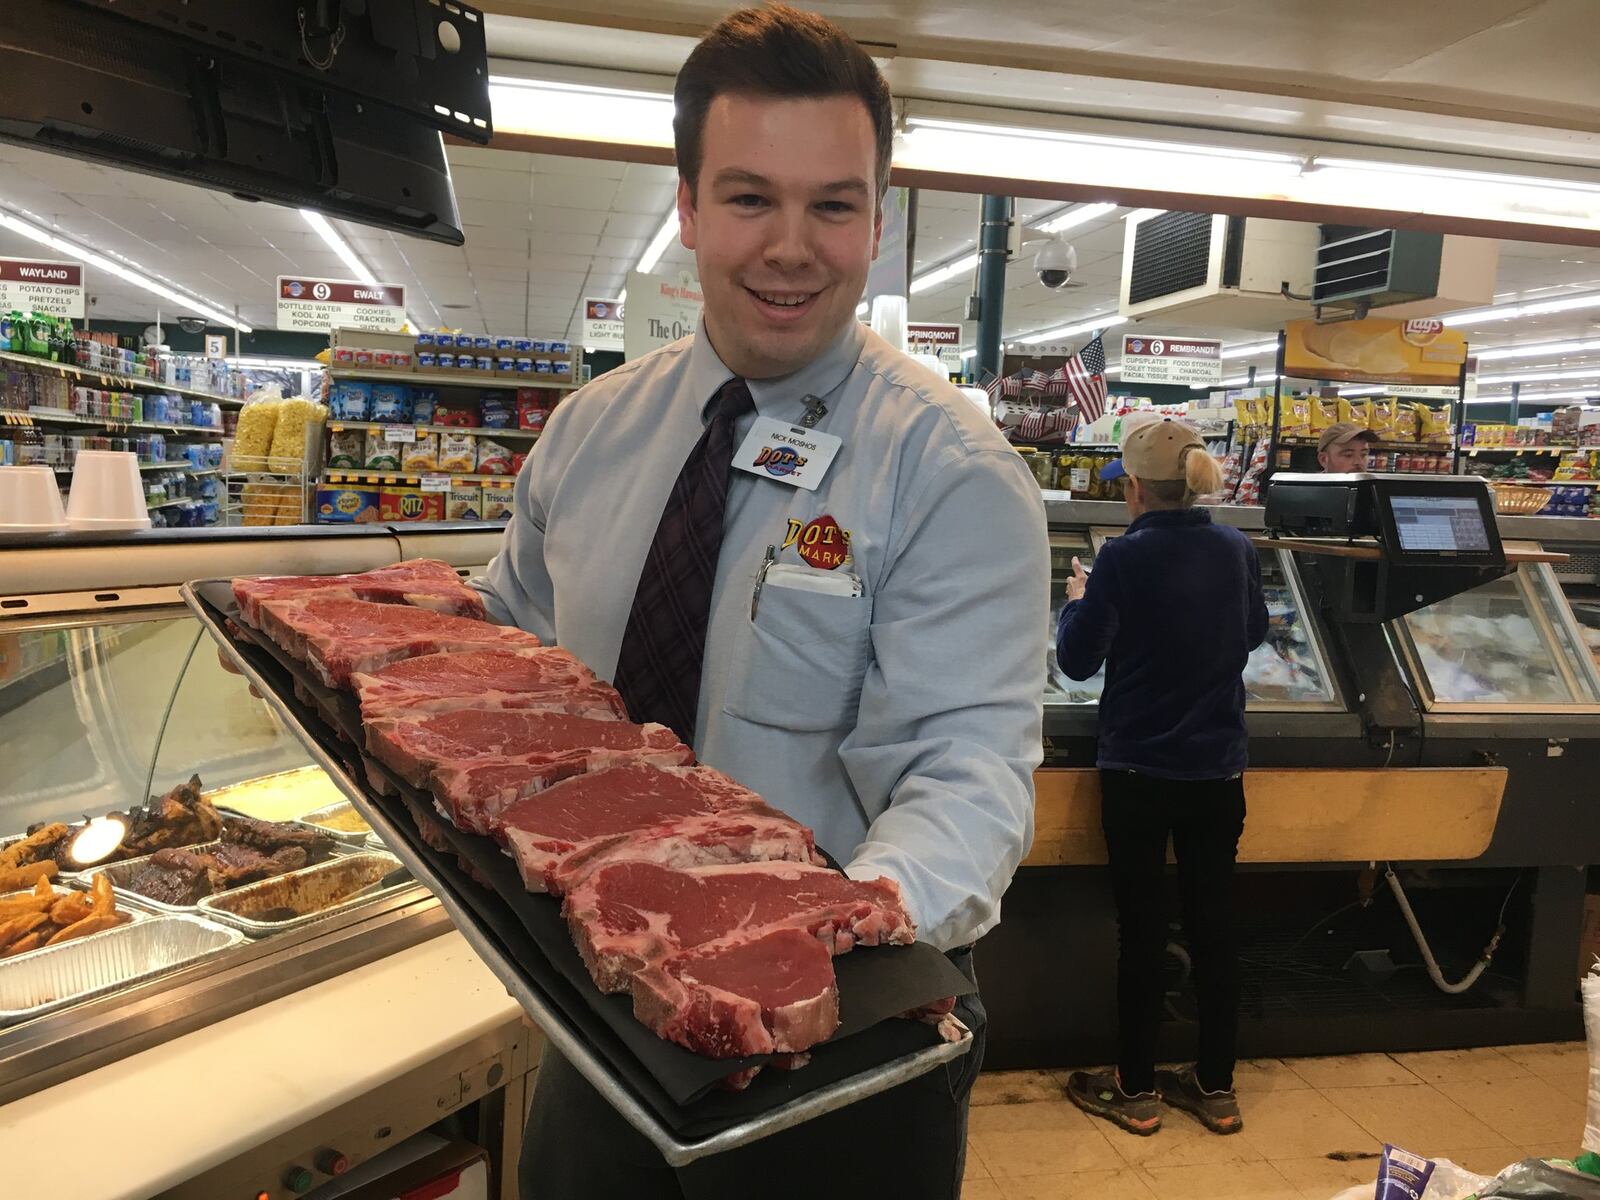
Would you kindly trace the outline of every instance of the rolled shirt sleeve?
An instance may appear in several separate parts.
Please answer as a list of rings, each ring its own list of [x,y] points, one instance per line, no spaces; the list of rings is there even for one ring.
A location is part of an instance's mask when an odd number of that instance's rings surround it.
[[[554,587],[545,558],[547,507],[543,498],[552,480],[559,478],[563,409],[558,409],[518,475],[514,486],[512,515],[506,527],[499,552],[490,561],[484,573],[469,582],[481,594],[490,617],[498,623],[512,625],[538,636],[545,644],[555,644]]]
[[[864,680],[857,722],[838,752],[858,795],[889,795],[890,805],[873,822],[845,871],[854,878],[891,877],[901,886],[922,939],[945,950],[969,943],[998,922],[1000,899],[1033,839],[1034,771],[1042,761],[1042,715],[1049,602],[1049,556],[1044,515],[1036,484],[1014,451],[986,449],[960,456],[938,469],[913,501],[874,599],[871,638],[874,658]]]
[[[1113,542],[1102,550],[1088,579],[1083,597],[1064,605],[1058,621],[1056,644],[1057,663],[1069,678],[1080,681],[1090,679],[1104,665],[1119,627],[1119,608],[1117,602],[1118,576]]]

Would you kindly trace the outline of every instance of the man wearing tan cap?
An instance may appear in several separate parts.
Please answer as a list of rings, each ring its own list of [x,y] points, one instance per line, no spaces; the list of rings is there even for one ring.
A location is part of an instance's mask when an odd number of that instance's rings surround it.
[[[1369,469],[1370,445],[1380,439],[1370,429],[1352,422],[1340,422],[1330,426],[1321,433],[1318,443],[1318,460],[1321,471],[1333,473],[1346,473],[1363,472]]]

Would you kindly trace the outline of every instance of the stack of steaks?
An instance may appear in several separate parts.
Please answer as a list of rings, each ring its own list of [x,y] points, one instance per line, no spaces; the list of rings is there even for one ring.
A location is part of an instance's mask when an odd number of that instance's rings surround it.
[[[663,725],[631,723],[619,694],[574,656],[523,631],[487,623],[481,599],[445,563],[417,559],[360,575],[239,580],[233,585],[241,620],[308,665],[327,685],[353,692],[359,700],[367,753],[412,786],[432,790],[437,807],[461,830],[492,838],[514,859],[527,889],[559,897],[576,945],[600,990],[631,993],[635,1016],[662,1037],[714,1059],[775,1053],[791,1066],[838,1028],[838,999],[831,958],[855,945],[910,944],[916,934],[892,880],[855,881],[826,867],[809,831],[730,778],[695,761],[692,751]]]

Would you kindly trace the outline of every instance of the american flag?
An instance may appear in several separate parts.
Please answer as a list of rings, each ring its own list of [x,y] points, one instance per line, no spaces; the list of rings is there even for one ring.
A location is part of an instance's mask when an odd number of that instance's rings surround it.
[[[1107,389],[1105,374],[1106,363],[1102,335],[1098,335],[1069,359],[1058,373],[1065,376],[1068,394],[1076,404],[1085,424],[1099,419],[1106,409]]]

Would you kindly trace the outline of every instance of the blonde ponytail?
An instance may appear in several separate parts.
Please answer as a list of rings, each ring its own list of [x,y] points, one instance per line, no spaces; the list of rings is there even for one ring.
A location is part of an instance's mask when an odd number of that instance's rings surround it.
[[[1221,490],[1224,478],[1222,468],[1217,459],[1202,446],[1192,446],[1185,452],[1184,459],[1185,481],[1189,503],[1196,497],[1210,495]]]

